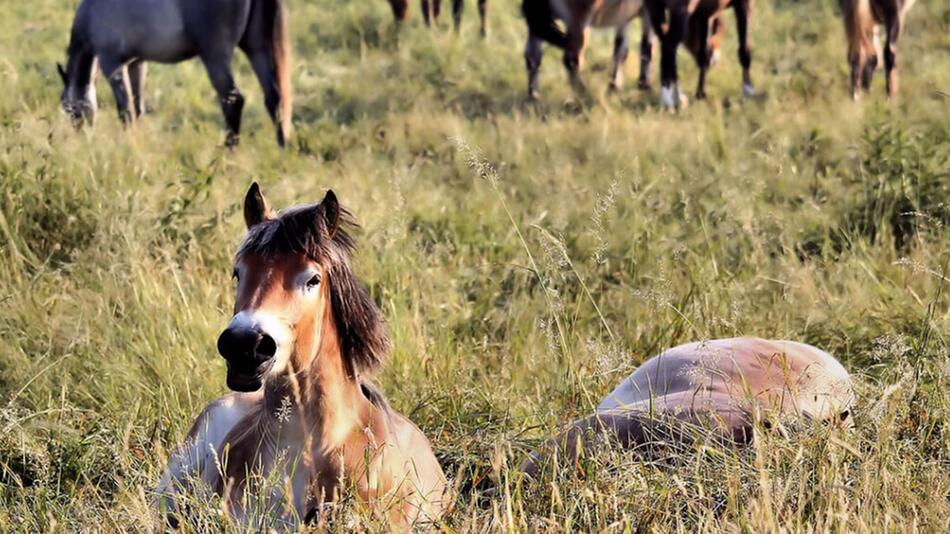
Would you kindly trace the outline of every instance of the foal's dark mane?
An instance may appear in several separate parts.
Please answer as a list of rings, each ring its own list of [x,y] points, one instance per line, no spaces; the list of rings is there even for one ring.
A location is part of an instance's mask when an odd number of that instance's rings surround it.
[[[340,340],[343,359],[353,376],[359,379],[361,374],[371,374],[383,364],[389,353],[390,344],[383,315],[350,267],[350,256],[357,248],[350,231],[359,227],[349,211],[341,207],[335,228],[329,228],[325,205],[318,203],[287,209],[274,218],[263,220],[250,228],[236,255],[238,259],[245,255],[278,256],[290,254],[302,254],[325,267],[328,275],[324,283],[328,283],[333,317]]]

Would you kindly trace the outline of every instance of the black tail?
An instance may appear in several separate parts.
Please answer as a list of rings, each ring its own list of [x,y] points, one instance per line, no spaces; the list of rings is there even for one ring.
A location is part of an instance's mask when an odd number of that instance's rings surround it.
[[[535,36],[544,40],[551,44],[560,48],[565,48],[567,43],[567,34],[555,23],[555,14],[550,4],[550,0],[523,0],[522,7],[522,13],[526,20],[530,33]]]

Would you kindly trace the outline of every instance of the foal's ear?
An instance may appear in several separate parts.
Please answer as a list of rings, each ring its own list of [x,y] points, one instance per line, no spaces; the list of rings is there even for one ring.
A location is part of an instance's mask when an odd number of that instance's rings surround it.
[[[249,229],[265,220],[272,218],[272,214],[269,205],[260,190],[258,183],[254,181],[251,185],[246,195],[244,203],[244,216],[247,227]]]
[[[64,84],[67,82],[67,78],[65,69],[63,67],[59,62],[55,65],[57,66],[57,70]]]
[[[340,207],[336,196],[332,190],[328,190],[320,204],[321,210],[321,215],[324,220],[325,227],[327,231],[328,236],[332,238],[336,233],[339,227]]]

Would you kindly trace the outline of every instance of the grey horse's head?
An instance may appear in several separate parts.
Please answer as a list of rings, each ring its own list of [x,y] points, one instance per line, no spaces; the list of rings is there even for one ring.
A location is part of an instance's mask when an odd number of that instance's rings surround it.
[[[63,83],[63,90],[60,97],[62,109],[77,128],[87,122],[92,123],[94,119],[97,108],[96,90],[94,80],[94,73],[97,67],[94,59],[89,66],[80,65],[78,61],[71,58],[66,68],[57,63],[57,69]]]

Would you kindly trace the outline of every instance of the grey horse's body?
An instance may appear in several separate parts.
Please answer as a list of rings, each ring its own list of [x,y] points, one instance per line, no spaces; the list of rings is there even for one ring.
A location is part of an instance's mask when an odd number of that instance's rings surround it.
[[[289,71],[289,38],[282,0],[84,0],[78,7],[72,29],[67,67],[59,69],[65,86],[62,96],[63,107],[75,120],[92,119],[95,112],[94,76],[96,61],[112,87],[121,119],[130,123],[144,112],[143,92],[146,72],[145,62],[176,63],[196,57],[200,58],[219,97],[229,130],[228,144],[237,144],[244,99],[234,83],[230,65],[236,47],[247,55],[262,86],[268,111],[277,125],[278,142],[283,145],[290,130],[291,106]]]

